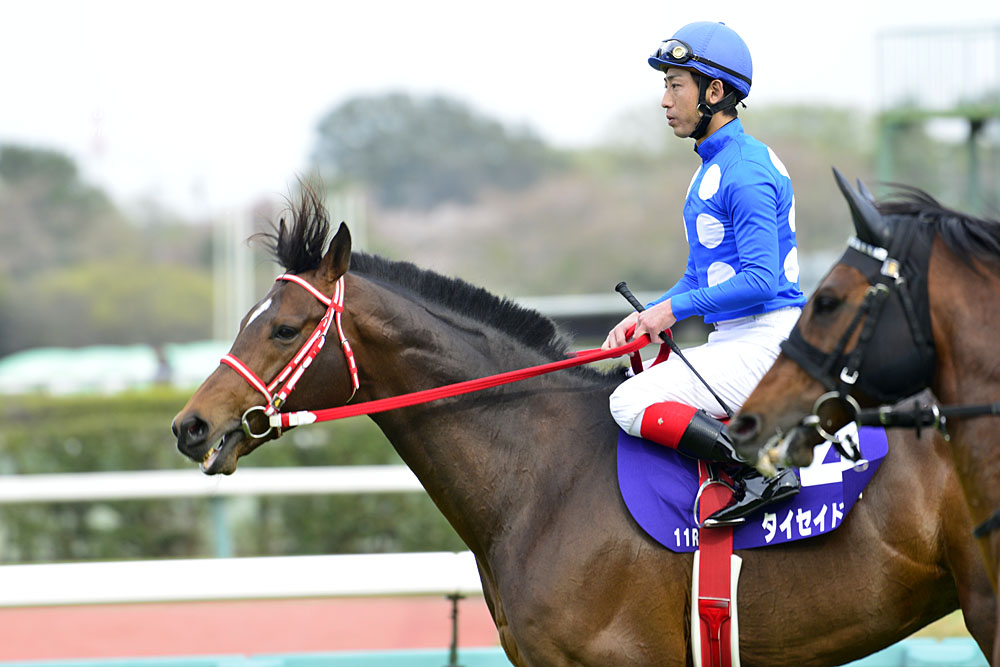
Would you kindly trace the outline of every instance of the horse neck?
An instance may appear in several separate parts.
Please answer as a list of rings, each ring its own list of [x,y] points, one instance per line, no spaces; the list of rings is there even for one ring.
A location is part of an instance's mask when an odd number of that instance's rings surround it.
[[[979,270],[974,271],[937,239],[931,256],[928,283],[932,325],[938,363],[933,391],[943,405],[992,403],[1000,400],[1000,366],[996,362],[996,338],[1000,330],[1000,273],[996,266],[988,266],[974,260]],[[973,519],[978,523],[1000,508],[1000,464],[994,464],[992,442],[996,441],[997,418],[953,419],[947,425],[951,436],[951,452]]]
[[[608,414],[607,400],[611,385],[563,371],[478,393],[377,414],[372,417],[466,543],[487,552],[499,533],[538,521],[518,522],[524,512],[559,506],[579,480],[608,474],[615,466],[595,463],[595,458],[613,457],[614,426]],[[345,323],[358,360],[363,385],[355,401],[374,400],[486,376],[552,361],[502,333],[434,304],[416,303],[388,288],[357,278],[350,283]]]
[[[940,239],[935,239],[928,271],[928,296],[931,313],[932,331],[938,359],[934,391],[940,400],[948,403],[967,402],[989,402],[1000,400],[1000,366],[992,362],[996,357],[996,338],[1000,328],[1000,269],[995,265],[986,265],[976,259],[972,260],[978,270],[974,270],[963,260],[950,251]]]

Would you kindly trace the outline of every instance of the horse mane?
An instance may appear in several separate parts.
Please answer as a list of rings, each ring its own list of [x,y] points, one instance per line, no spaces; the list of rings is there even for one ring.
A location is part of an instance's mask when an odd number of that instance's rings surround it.
[[[975,256],[982,260],[1000,262],[1000,221],[983,218],[979,218],[947,208],[926,192],[916,187],[901,185],[895,185],[896,190],[877,205],[883,215],[911,217],[914,224],[928,224],[939,235],[952,252],[971,265],[971,258]]]
[[[565,359],[571,352],[570,340],[560,333],[551,319],[534,310],[526,308],[509,299],[500,297],[458,278],[446,277],[431,270],[420,268],[409,262],[392,260],[365,252],[353,251],[349,270],[416,296],[421,299],[441,305],[456,313],[469,317],[487,326],[507,334],[524,345],[553,360]],[[283,216],[271,231],[255,234],[250,240],[259,240],[276,262],[288,273],[298,274],[317,269],[328,246],[331,227],[328,212],[315,188],[304,183],[298,207],[290,207],[291,223],[287,223]],[[622,379],[620,370],[603,373],[586,368],[573,369],[618,382]]]

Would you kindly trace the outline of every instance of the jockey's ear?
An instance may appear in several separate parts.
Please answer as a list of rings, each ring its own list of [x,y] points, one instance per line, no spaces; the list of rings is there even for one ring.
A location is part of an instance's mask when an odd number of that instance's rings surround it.
[[[323,258],[319,269],[322,276],[330,282],[334,282],[347,272],[350,264],[351,250],[351,236],[346,223],[342,222],[327,251]]]

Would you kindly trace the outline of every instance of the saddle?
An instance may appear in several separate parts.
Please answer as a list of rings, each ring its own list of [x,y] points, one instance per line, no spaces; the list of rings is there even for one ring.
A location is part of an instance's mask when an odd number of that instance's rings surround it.
[[[757,548],[815,537],[835,530],[844,520],[888,452],[888,442],[884,429],[848,424],[837,434],[842,437],[851,434],[859,444],[862,457],[857,463],[842,458],[830,442],[816,447],[813,465],[796,470],[802,484],[802,490],[790,499],[767,507],[758,517],[749,517],[747,521],[733,529],[733,549]],[[675,552],[695,552],[698,548],[699,523],[697,519],[699,494],[698,462],[671,449],[620,431],[618,441],[618,479],[622,498],[636,522],[661,545]]]

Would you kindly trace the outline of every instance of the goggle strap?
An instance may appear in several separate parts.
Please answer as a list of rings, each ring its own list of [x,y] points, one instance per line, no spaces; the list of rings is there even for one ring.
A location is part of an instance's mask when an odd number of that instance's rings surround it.
[[[665,40],[657,50],[655,56],[658,59],[682,65],[692,60],[696,61],[715,68],[730,75],[738,78],[752,86],[752,80],[748,77],[727,67],[701,56],[696,55],[689,45],[682,41],[677,39],[671,39]],[[684,47],[687,52],[679,58],[672,57],[671,53],[672,49],[665,49],[664,46],[673,42],[676,42]]]

